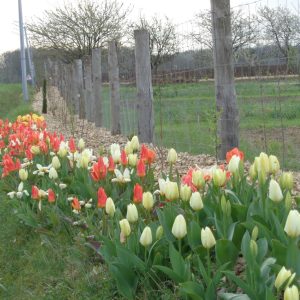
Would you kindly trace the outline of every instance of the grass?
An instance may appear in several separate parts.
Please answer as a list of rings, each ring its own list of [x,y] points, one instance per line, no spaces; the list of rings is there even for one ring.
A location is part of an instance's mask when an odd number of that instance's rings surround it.
[[[26,114],[32,112],[31,103],[30,103],[33,97],[34,93],[34,89],[29,89],[29,95],[30,99],[27,104],[23,102],[22,95],[22,88],[20,84],[0,84],[0,119],[6,119],[13,120],[19,115]]]
[[[261,151],[267,151],[278,156],[282,161],[284,157],[284,169],[300,169],[300,155],[297,150],[300,146],[300,82],[298,78],[286,79],[240,80],[236,81],[236,90],[240,121],[240,140],[241,147],[246,153],[247,158],[251,160]],[[204,81],[197,83],[166,84],[154,87],[155,142],[168,147],[173,147],[179,151],[187,151],[194,154],[205,153],[215,155],[215,127],[213,119],[215,107],[214,90],[214,83],[210,81]],[[130,135],[137,132],[137,113],[135,107],[135,86],[122,85],[121,90],[121,127],[124,135]],[[106,86],[103,90],[105,125],[109,129],[110,117],[109,90]]]

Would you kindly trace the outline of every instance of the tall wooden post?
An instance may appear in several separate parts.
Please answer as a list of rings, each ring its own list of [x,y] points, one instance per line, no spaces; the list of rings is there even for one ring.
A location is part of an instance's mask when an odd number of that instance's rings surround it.
[[[93,100],[92,85],[92,77],[91,60],[91,56],[87,55],[88,56],[84,56],[83,60],[84,70],[84,75],[85,95],[85,118],[90,122],[92,122],[92,104]]]
[[[236,96],[234,77],[234,70],[233,57],[230,12],[230,0],[211,0],[211,7],[213,31],[214,53],[214,67],[215,89],[217,110],[220,115],[218,123],[218,129],[221,143],[218,155],[223,160],[226,156],[226,152],[239,145],[239,119]]]
[[[85,118],[85,100],[84,96],[83,77],[83,70],[82,61],[81,59],[77,59],[74,61],[75,67],[75,84],[77,91],[77,98],[75,104],[75,108],[76,112],[78,112],[80,120]]]
[[[115,41],[111,41],[110,43],[109,41],[108,58],[109,75],[110,87],[111,113],[111,133],[112,135],[119,134],[121,133],[120,116],[120,93],[119,72],[118,61],[117,54],[116,43]]]
[[[97,48],[92,50],[92,61],[93,93],[93,102],[94,100],[93,106],[92,117],[94,122],[97,127],[101,127],[102,125],[103,114],[102,107],[102,83],[101,62],[101,48]]]
[[[150,59],[149,38],[149,33],[145,30],[134,30],[135,46],[135,54],[136,76],[137,98],[138,124],[138,135],[141,142],[153,143],[154,131],[153,94],[152,86],[151,67]]]

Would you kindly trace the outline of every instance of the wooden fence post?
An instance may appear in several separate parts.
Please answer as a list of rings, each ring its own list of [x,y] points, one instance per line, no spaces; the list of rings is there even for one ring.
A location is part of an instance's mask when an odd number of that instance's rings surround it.
[[[75,65],[75,76],[74,74],[75,79],[75,83],[77,94],[77,96],[75,104],[76,112],[78,112],[79,116],[80,119],[84,119],[85,115],[85,100],[84,96],[83,77],[83,70],[82,61],[81,59],[77,59],[74,61]]]
[[[152,79],[151,76],[150,50],[149,47],[149,35],[148,31],[144,30],[134,30],[135,46],[135,54],[136,76],[137,98],[138,127],[138,135],[141,142],[153,143],[154,134],[153,101]]]
[[[214,59],[214,68],[215,88],[217,112],[221,114],[218,123],[218,129],[221,143],[218,155],[221,159],[225,159],[227,151],[239,146],[239,118],[236,97],[234,78],[233,53],[232,46],[232,40],[230,14],[230,0],[211,0],[212,21],[213,25]]]
[[[91,56],[87,55],[83,58],[84,73],[84,77],[85,95],[85,118],[90,122],[92,122],[92,105],[93,101],[92,84],[92,77],[91,60]]]
[[[116,43],[115,41],[111,41],[110,43],[109,41],[108,58],[109,75],[110,87],[111,113],[111,133],[112,135],[119,134],[121,133],[120,116],[120,94],[119,71],[117,54]]]
[[[102,125],[103,114],[102,107],[102,83],[101,62],[101,49],[99,48],[95,48],[97,49],[92,49],[92,66],[93,88],[93,98],[94,104],[93,102],[92,118],[94,122],[97,127],[101,127]]]

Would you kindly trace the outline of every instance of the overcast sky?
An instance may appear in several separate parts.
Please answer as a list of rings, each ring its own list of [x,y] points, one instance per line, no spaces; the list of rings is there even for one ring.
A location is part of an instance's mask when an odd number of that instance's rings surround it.
[[[210,8],[210,0],[123,0],[124,4],[132,5],[133,9],[131,17],[133,19],[139,15],[150,16],[154,14],[161,15],[166,15],[176,23],[184,22],[191,19],[198,10]],[[1,0],[4,2],[0,11],[0,54],[6,51],[19,48],[19,33],[17,25],[18,23],[18,0]],[[43,10],[47,10],[61,5],[66,1],[62,0],[22,0],[24,21],[30,21],[35,16],[39,16]],[[283,6],[287,6],[297,12],[299,11],[299,4],[300,0],[231,0],[231,6],[233,7],[241,5],[242,8],[247,10],[249,9],[254,13],[258,5],[266,5],[274,7],[279,5]]]

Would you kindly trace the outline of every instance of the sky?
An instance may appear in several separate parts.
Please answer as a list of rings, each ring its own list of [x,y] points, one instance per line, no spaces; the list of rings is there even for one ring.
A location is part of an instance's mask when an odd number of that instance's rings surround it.
[[[168,16],[174,23],[178,24],[192,19],[195,14],[202,9],[208,9],[210,6],[210,0],[154,0],[122,0],[123,3],[132,7],[131,19],[136,19],[140,14],[146,17],[156,14],[159,16]],[[4,2],[0,11],[0,54],[7,51],[18,49],[20,45],[18,23],[18,0],[0,0]],[[41,16],[43,11],[55,8],[64,4],[65,0],[22,0],[23,12],[23,18],[25,23],[34,20],[34,17]],[[286,6],[299,13],[300,0],[231,0],[231,7],[239,7],[255,12],[257,6],[263,5],[267,5],[271,7],[275,7],[279,5]]]

